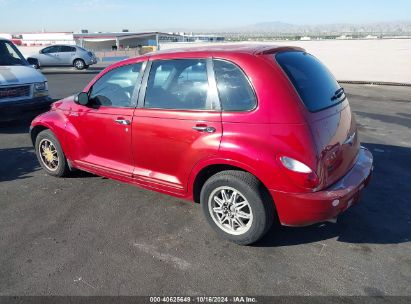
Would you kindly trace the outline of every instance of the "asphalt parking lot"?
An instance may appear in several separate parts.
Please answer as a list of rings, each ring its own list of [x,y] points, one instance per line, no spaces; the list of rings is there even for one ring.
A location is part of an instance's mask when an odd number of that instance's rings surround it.
[[[240,247],[218,238],[204,220],[200,206],[121,183],[77,171],[71,178],[57,179],[46,175],[40,168],[35,157],[28,134],[28,121],[0,125],[0,295],[374,295],[411,295],[411,107],[411,87],[344,85],[360,127],[360,135],[364,145],[371,150],[375,158],[375,174],[370,186],[364,193],[360,202],[340,217],[337,224],[320,224],[305,228],[273,227],[266,238],[253,247]],[[57,99],[80,91],[97,71],[78,73],[62,73],[51,70],[46,72],[52,97]]]

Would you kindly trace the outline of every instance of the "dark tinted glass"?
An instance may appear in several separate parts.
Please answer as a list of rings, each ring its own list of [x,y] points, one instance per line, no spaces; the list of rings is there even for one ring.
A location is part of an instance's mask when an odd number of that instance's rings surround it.
[[[340,86],[328,69],[317,59],[312,55],[302,52],[284,52],[276,55],[276,59],[293,84],[308,110],[312,112],[316,112],[328,108],[337,104],[345,99],[345,95],[342,91]]]
[[[234,64],[226,61],[218,60],[214,60],[214,67],[221,104],[223,111],[246,111],[255,108],[257,101],[254,92],[248,79],[240,68]]]
[[[55,53],[59,52],[60,46],[53,46],[43,49],[42,53],[45,54],[51,53]]]
[[[0,66],[15,65],[23,65],[27,64],[21,54],[16,47],[12,44],[8,42],[0,40]]]
[[[68,46],[61,46],[60,48],[60,52],[76,52],[76,49],[74,47]]]
[[[90,98],[94,104],[102,106],[119,107],[130,107],[134,106],[132,99],[133,94],[141,69],[142,63],[132,65],[128,65],[117,68],[108,72],[99,79],[93,86],[90,94]]]
[[[166,109],[197,110],[206,110],[211,108],[211,104],[208,92],[209,91],[206,60],[200,59],[185,59],[183,60],[161,60],[153,62],[151,68],[146,91],[145,102],[145,107],[149,108]]]

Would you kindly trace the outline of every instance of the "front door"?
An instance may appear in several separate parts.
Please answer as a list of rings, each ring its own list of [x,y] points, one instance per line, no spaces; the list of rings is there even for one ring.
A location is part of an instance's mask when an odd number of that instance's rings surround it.
[[[60,46],[51,46],[42,50],[38,57],[39,59],[40,65],[44,67],[47,66],[55,66],[59,65],[60,60],[59,58],[59,54]]]
[[[168,192],[181,193],[186,191],[189,175],[194,166],[200,161],[216,153],[219,148],[222,132],[221,113],[216,102],[216,91],[210,76],[210,61],[203,59],[179,59],[177,60],[161,60],[152,62],[149,74],[145,73],[145,84],[140,95],[139,107],[135,110],[133,119],[132,142],[135,166],[134,175],[139,183]]]
[[[76,140],[69,140],[72,144],[70,150],[73,160],[80,168],[91,167],[93,171],[98,170],[107,171],[114,174],[127,176],[131,177],[133,169],[133,160],[131,148],[131,126],[133,119],[133,113],[136,103],[139,85],[141,81],[141,76],[142,63],[122,66],[112,70],[103,75],[91,88],[89,93],[91,105],[87,106],[78,105],[69,113],[68,118],[77,135]]]

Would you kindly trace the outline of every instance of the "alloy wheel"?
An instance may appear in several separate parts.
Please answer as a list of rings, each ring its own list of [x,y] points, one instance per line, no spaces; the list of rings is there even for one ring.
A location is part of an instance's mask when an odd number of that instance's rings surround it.
[[[59,159],[58,152],[53,142],[48,139],[42,139],[39,145],[39,152],[40,158],[43,164],[47,169],[51,171],[55,171],[58,169],[59,163]]]
[[[84,64],[82,60],[76,60],[75,65],[76,68],[80,70],[84,68]]]
[[[237,190],[231,187],[225,186],[224,187],[220,187],[214,190],[209,197],[208,206],[209,211],[212,218],[219,228],[228,233],[234,235],[241,235],[247,232],[250,228],[253,222],[253,213],[250,205],[246,198]]]

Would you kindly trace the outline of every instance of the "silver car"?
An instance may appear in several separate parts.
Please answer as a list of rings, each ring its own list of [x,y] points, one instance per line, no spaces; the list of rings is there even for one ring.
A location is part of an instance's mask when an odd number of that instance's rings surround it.
[[[34,58],[38,59],[40,67],[73,66],[79,70],[87,69],[89,66],[97,63],[96,57],[94,53],[90,52],[85,49],[78,46],[72,45],[53,45],[40,50],[38,54],[31,55],[29,58]]]

